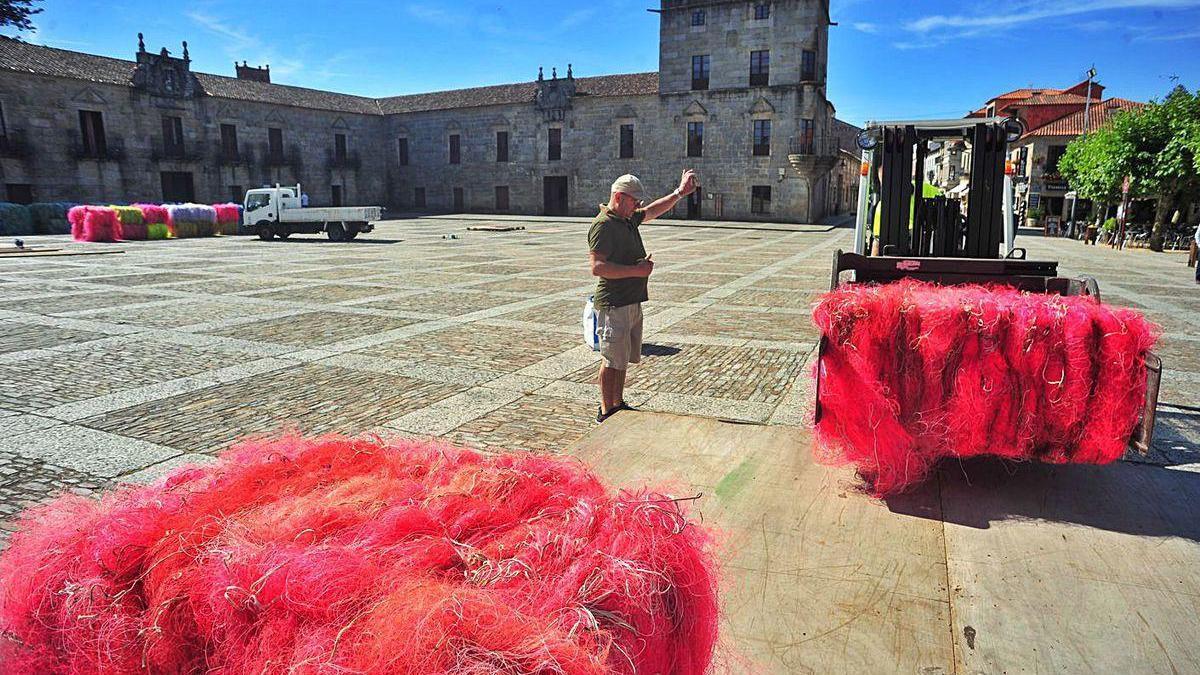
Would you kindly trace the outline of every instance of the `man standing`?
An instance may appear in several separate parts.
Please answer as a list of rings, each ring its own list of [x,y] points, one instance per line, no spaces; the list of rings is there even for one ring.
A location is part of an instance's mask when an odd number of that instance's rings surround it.
[[[601,403],[596,420],[600,422],[619,410],[631,408],[622,400],[627,364],[640,362],[643,321],[641,303],[648,299],[647,282],[655,264],[646,252],[638,228],[642,223],[650,221],[672,209],[679,199],[695,191],[697,184],[694,171],[686,169],[676,190],[648,205],[644,205],[644,191],[640,180],[634,175],[623,175],[612,184],[608,205],[602,205],[589,230],[590,265],[592,274],[599,278],[594,298],[602,362],[600,372]]]

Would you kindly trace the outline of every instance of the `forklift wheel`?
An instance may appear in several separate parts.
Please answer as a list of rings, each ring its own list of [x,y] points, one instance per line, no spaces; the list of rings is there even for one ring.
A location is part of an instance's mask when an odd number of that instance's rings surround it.
[[[271,226],[266,223],[258,225],[257,233],[259,238],[264,241],[270,241],[273,237],[273,231]]]
[[[328,223],[326,229],[328,238],[332,241],[344,241],[348,239],[346,230],[342,222],[337,222],[335,223]]]

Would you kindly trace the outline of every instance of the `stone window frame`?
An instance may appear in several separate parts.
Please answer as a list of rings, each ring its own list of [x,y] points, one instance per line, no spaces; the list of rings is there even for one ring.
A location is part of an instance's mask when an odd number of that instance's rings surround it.
[[[770,80],[770,48],[750,50],[749,87],[764,86],[769,86]]]
[[[398,166],[406,167],[411,165],[411,159],[412,145],[410,138],[407,134],[398,134],[396,138],[397,142],[397,157]]]
[[[462,165],[462,137],[461,133],[449,133],[447,140],[448,165]]]
[[[622,120],[618,122],[618,159],[633,159],[636,155],[636,125],[633,120]],[[629,129],[629,135],[628,154],[626,154],[625,129]]]
[[[815,49],[805,48],[801,50],[800,75],[801,82],[818,82],[817,71],[817,53]],[[806,61],[811,60],[811,71],[806,71]]]
[[[285,126],[280,122],[267,127],[267,156],[269,159],[281,161],[286,153],[285,149],[284,134]],[[272,151],[271,143],[272,131],[278,131],[279,141],[279,151],[277,154]]]
[[[240,149],[238,127],[237,121],[232,118],[218,119],[219,148],[222,156],[229,159],[236,159],[240,158]],[[232,147],[227,147],[226,128],[232,129]]]
[[[700,54],[692,56],[690,76],[691,80],[691,91],[709,90],[711,77],[711,54]],[[700,71],[703,77],[697,78],[697,61],[699,58]]]
[[[512,135],[510,129],[497,129],[494,131],[495,145],[495,163],[512,163]],[[503,145],[501,143],[501,134],[503,134]],[[503,156],[501,156],[501,148],[503,147]]]
[[[771,185],[751,185],[751,200],[750,211],[752,215],[771,215],[770,205],[773,197]]]
[[[445,126],[442,133],[441,144],[441,148],[447,153],[445,156],[447,166],[461,166],[463,156],[467,154],[464,151],[466,144],[466,135],[462,126],[456,119],[451,119]],[[450,163],[450,154],[451,136],[459,135],[459,143],[460,161],[458,165]]]
[[[344,130],[334,132],[334,149],[333,153],[335,162],[343,163],[347,161],[350,153],[349,148],[349,134]]]
[[[706,122],[706,118],[698,118],[687,119],[685,123],[685,150],[684,154],[685,158],[704,158],[703,150]],[[699,125],[699,142],[695,154],[693,154],[692,137],[693,125]]]
[[[752,7],[751,16],[752,20],[757,21],[763,21],[770,20],[772,14],[770,2],[754,2]]]
[[[771,154],[771,137],[774,131],[771,116],[767,115],[754,115],[752,119],[751,129],[752,133],[752,156],[757,157],[765,157],[769,158]],[[759,143],[760,137],[760,129],[764,129],[765,124],[765,137],[766,143]]]
[[[563,140],[565,135],[562,124],[554,124],[547,127],[546,136],[547,161],[561,161],[562,155]],[[555,156],[555,146],[553,142],[556,130],[558,138],[557,151],[557,156]]]

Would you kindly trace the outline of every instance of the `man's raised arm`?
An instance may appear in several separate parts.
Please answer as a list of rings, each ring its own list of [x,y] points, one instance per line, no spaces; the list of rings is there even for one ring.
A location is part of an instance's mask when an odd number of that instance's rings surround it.
[[[697,187],[697,181],[694,170],[688,169],[683,172],[679,186],[676,190],[644,207],[645,215],[643,222],[648,222],[671,210],[680,198],[694,192]]]

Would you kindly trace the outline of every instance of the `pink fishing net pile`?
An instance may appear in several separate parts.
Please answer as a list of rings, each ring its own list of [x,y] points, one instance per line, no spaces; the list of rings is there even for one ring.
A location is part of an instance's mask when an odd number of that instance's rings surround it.
[[[1086,296],[1067,297],[1026,293],[1003,287],[967,286],[944,287],[908,280],[882,285],[846,285],[822,297],[812,315],[827,344],[820,363],[818,451],[823,458],[853,463],[876,495],[896,493],[922,480],[940,458],[987,455],[1048,462],[1106,463],[1121,458],[1143,411],[1147,383],[1145,360],[1157,337],[1157,328],[1134,310],[1106,306]]]
[[[522,454],[491,456],[418,442],[288,438],[241,444],[211,467],[185,469],[159,485],[108,494],[101,502],[70,495],[28,513],[0,561],[0,658],[8,672],[37,673],[559,673],[700,674],[709,666],[716,637],[717,607],[706,533],[687,520],[678,500],[647,492],[612,493],[574,461]]]
[[[70,208],[67,215],[70,224],[72,236],[76,241],[97,242],[116,242],[122,239],[122,230],[120,221],[115,210],[105,206],[80,205]]]

